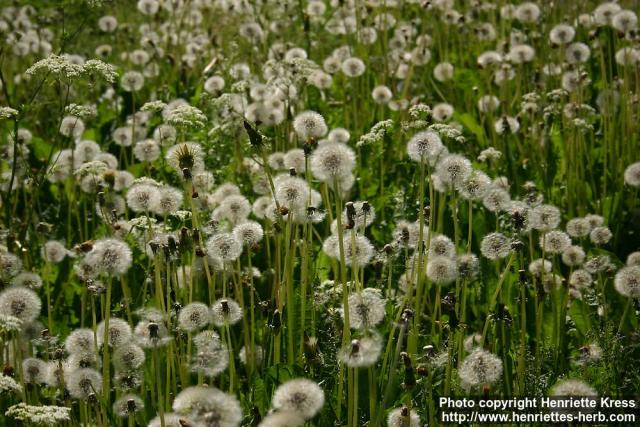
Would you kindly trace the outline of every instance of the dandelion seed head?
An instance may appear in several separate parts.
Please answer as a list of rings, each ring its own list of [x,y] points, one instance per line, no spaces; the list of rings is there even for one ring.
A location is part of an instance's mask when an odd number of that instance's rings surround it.
[[[235,396],[222,392],[214,387],[192,386],[184,389],[174,398],[173,405],[173,409],[176,413],[185,415],[197,425],[217,425],[221,427],[238,427],[242,420],[242,411],[239,403]]]
[[[290,380],[279,386],[275,391],[272,400],[272,405],[275,409],[285,411],[292,411],[298,414],[306,420],[314,417],[320,410],[324,404],[325,398],[323,390],[313,381],[303,378]]]
[[[630,253],[627,257],[626,262],[627,267],[628,266],[640,266],[640,251]]]
[[[158,187],[147,184],[134,184],[128,191],[126,197],[127,206],[134,212],[147,212],[154,211],[159,204],[161,195]]]
[[[305,422],[304,418],[297,413],[293,411],[279,411],[268,414],[265,418],[263,418],[258,427],[301,427]]]
[[[126,343],[131,339],[132,335],[131,327],[128,322],[122,319],[114,317],[111,317],[109,321],[109,329],[107,334],[108,340],[108,344],[112,347],[116,348]],[[99,323],[96,332],[98,345],[101,346],[104,344],[105,321]]]
[[[378,289],[370,288],[366,288],[359,292],[353,293],[348,297],[350,327],[353,329],[366,329],[377,325],[383,321],[385,314],[385,308],[386,302]]]
[[[241,241],[245,245],[255,245],[263,239],[264,233],[262,226],[258,223],[254,221],[247,221],[234,226],[233,233],[237,240]]]
[[[457,257],[458,276],[464,279],[473,279],[477,277],[479,273],[480,269],[479,260],[475,254],[470,253],[468,254],[464,254]]]
[[[483,349],[478,348],[463,360],[462,364],[458,372],[461,381],[465,388],[470,389],[474,389],[484,385],[492,385],[499,381],[502,375],[503,367],[502,360],[494,354]]]
[[[401,407],[393,410],[388,414],[387,419],[387,425],[390,427],[421,427],[420,417],[415,410],[410,410],[405,407]]]
[[[627,167],[624,172],[624,180],[625,184],[634,187],[640,187],[640,162],[635,162]]]
[[[436,132],[430,131],[424,131],[418,133],[411,138],[407,144],[407,151],[410,159],[416,162],[427,162],[431,165],[434,165],[442,154],[444,146],[440,137]]]
[[[85,400],[92,394],[98,395],[102,390],[102,377],[99,372],[91,368],[83,368],[65,372],[65,384],[72,398]]]
[[[572,237],[577,238],[581,238],[587,236],[590,232],[592,227],[587,219],[583,218],[573,218],[567,222],[566,227],[566,232]]]
[[[155,417],[149,422],[148,427],[162,427],[163,425],[166,427],[182,427],[187,426],[192,424],[190,419],[183,415],[178,414],[171,412],[164,414],[162,420],[159,414]]]
[[[480,171],[474,170],[471,174],[462,181],[457,187],[457,189],[462,197],[468,200],[480,200],[484,197],[491,187],[491,179],[484,173]]]
[[[622,295],[634,299],[640,298],[640,267],[636,266],[628,266],[620,269],[615,275],[614,282],[615,289]]]
[[[293,125],[294,130],[300,139],[304,141],[307,141],[311,139],[318,139],[323,137],[327,133],[328,129],[323,116],[316,112],[312,111],[306,111],[299,114],[294,118]]]
[[[565,54],[565,58],[568,63],[573,64],[581,63],[585,62],[589,59],[590,55],[590,50],[588,46],[583,43],[577,42],[569,45],[566,49]]]
[[[427,265],[426,273],[428,278],[435,283],[440,284],[447,284],[455,281],[458,271],[455,259],[453,259],[447,256],[435,256],[429,258]]]
[[[597,392],[589,384],[577,379],[565,379],[557,382],[550,390],[550,396],[559,397],[593,397],[597,396]]]
[[[482,200],[483,204],[489,211],[494,212],[498,212],[506,210],[510,206],[511,198],[508,192],[501,188],[493,187],[488,190]]]
[[[533,208],[530,212],[529,219],[532,228],[541,231],[549,231],[558,227],[560,223],[561,217],[560,210],[555,206],[547,204],[543,204]]]
[[[590,287],[593,282],[593,278],[591,274],[587,271],[582,269],[577,269],[572,272],[569,279],[569,284],[573,287],[579,290]]]
[[[348,143],[351,137],[350,133],[347,129],[341,128],[335,128],[328,132],[327,138],[328,142],[335,143],[340,143],[344,144]]]
[[[369,367],[374,365],[378,360],[380,356],[382,348],[382,340],[379,334],[375,333],[353,340],[339,351],[338,357],[347,367],[356,368]]]
[[[145,362],[145,354],[142,348],[133,342],[129,342],[118,347],[113,354],[113,365],[117,371],[132,371],[138,369]]]
[[[213,236],[207,241],[206,246],[208,254],[212,257],[217,258],[225,262],[235,260],[241,255],[243,247],[241,242],[231,233],[220,233]]]
[[[285,153],[283,159],[284,165],[284,169],[289,169],[293,168],[299,173],[304,173],[306,170],[306,157],[304,153],[304,150],[295,148],[290,150]]]
[[[594,244],[599,245],[603,245],[609,242],[613,236],[609,228],[605,226],[599,226],[592,229],[590,233],[590,239]]]
[[[22,272],[15,276],[11,280],[11,285],[13,286],[22,287],[34,290],[40,289],[43,283],[41,278],[38,274],[29,272]]]
[[[42,304],[40,298],[33,290],[27,288],[14,286],[5,289],[0,294],[0,314],[16,318],[25,323],[33,322],[40,314]]]
[[[195,302],[188,304],[181,309],[178,318],[178,326],[182,329],[189,332],[193,332],[204,327],[209,324],[211,317],[209,309],[207,305],[199,302]]]
[[[483,256],[491,260],[498,260],[506,257],[511,253],[512,245],[512,240],[503,234],[498,232],[493,232],[484,237],[481,242],[481,252]]]
[[[144,408],[144,403],[142,399],[138,396],[133,394],[125,394],[115,401],[113,405],[113,411],[118,417],[125,418],[138,412],[142,411]]]
[[[99,369],[101,365],[101,361],[95,352],[83,352],[71,353],[64,363],[64,372],[71,371],[78,369],[89,368],[95,368]]]
[[[197,346],[196,350],[190,361],[190,371],[204,376],[208,378],[216,377],[226,370],[229,364],[229,351],[225,345],[219,340],[209,340],[206,344]]]
[[[62,119],[59,129],[59,131],[62,135],[76,140],[80,138],[84,132],[85,128],[84,122],[79,118],[75,116],[67,116]]]
[[[549,38],[551,42],[556,45],[564,45],[570,43],[574,39],[576,31],[572,26],[565,24],[560,24],[553,27],[549,33]]]
[[[6,278],[10,278],[15,276],[22,271],[22,262],[17,256],[13,254],[0,249],[0,276]]]
[[[584,261],[586,255],[584,251],[580,246],[573,245],[567,247],[562,253],[562,260],[565,265],[573,267],[581,265]]]
[[[143,74],[137,71],[126,71],[121,77],[120,83],[123,90],[127,92],[136,92],[142,89],[145,81]]]
[[[65,340],[64,345],[66,351],[70,354],[86,352],[94,352],[95,350],[94,331],[88,328],[80,328],[72,331]]]
[[[344,144],[338,143],[326,143],[321,145],[311,154],[310,163],[311,170],[315,178],[333,185],[335,180],[340,180],[350,175],[355,165],[355,154],[352,149]]]
[[[136,142],[133,149],[133,153],[136,158],[140,161],[145,162],[152,162],[156,160],[160,157],[160,148],[158,143],[153,139],[147,139]]]
[[[105,238],[95,242],[90,252],[86,255],[85,260],[88,264],[92,265],[100,272],[109,275],[115,275],[117,276],[125,274],[131,266],[132,262],[132,252],[128,244],[121,240],[112,238]]]
[[[23,379],[26,384],[32,384],[37,385],[45,383],[47,378],[48,368],[47,364],[42,360],[34,357],[30,357],[23,360],[22,365],[22,369]]]
[[[375,87],[372,91],[371,96],[375,103],[383,105],[388,103],[393,97],[393,93],[387,86],[381,85]]]
[[[471,164],[469,160],[463,156],[455,154],[449,154],[437,163],[436,168],[436,175],[446,184],[456,186],[460,185],[468,178],[472,171]]]
[[[279,203],[290,210],[298,210],[306,207],[309,198],[310,190],[309,186],[305,180],[301,178],[287,175],[277,176],[274,182],[275,192],[275,196]]]
[[[539,9],[538,5],[532,2],[526,2],[518,5],[514,12],[514,18],[523,23],[531,24],[537,22],[541,14],[540,7]]]
[[[562,231],[558,230],[552,230],[542,235],[539,240],[540,246],[545,252],[552,254],[562,254],[565,250],[571,246],[571,239],[568,234]]]
[[[444,82],[453,78],[454,72],[454,66],[447,62],[441,62],[434,67],[433,71],[433,75],[436,80],[440,82]]]
[[[494,125],[494,128],[497,134],[513,134],[517,133],[520,128],[520,124],[515,117],[507,116],[502,116],[501,118],[497,119]]]
[[[212,215],[212,219],[217,220],[227,220],[235,224],[245,221],[251,211],[251,204],[245,196],[233,194],[228,196],[223,199],[218,207],[214,211]]]
[[[42,249],[42,255],[48,262],[57,263],[61,263],[69,253],[65,247],[61,242],[54,240],[50,240],[45,243]]]
[[[595,23],[599,26],[604,26],[609,24],[614,16],[621,10],[621,6],[614,2],[604,2],[597,6],[594,10],[592,14],[592,18]]]
[[[153,348],[160,347],[169,343],[172,339],[169,335],[169,333],[165,325],[159,321],[146,319],[139,321],[133,332],[133,341],[143,348]]]
[[[614,58],[616,63],[622,66],[631,66],[637,64],[640,60],[640,50],[630,47],[624,47],[615,52]],[[615,110],[615,104],[617,104],[619,100],[615,95],[609,97],[612,102],[613,106],[606,105],[604,100],[599,100],[598,105],[600,109],[608,112],[614,110]]]
[[[432,237],[430,242],[429,249],[429,253],[438,256],[445,256],[451,258],[455,258],[456,253],[456,249],[454,244],[452,240],[448,237],[441,234]]]
[[[232,325],[240,321],[243,316],[243,311],[241,306],[236,301],[222,298],[214,302],[211,308],[211,313],[212,323],[217,326],[220,327],[227,325]]]

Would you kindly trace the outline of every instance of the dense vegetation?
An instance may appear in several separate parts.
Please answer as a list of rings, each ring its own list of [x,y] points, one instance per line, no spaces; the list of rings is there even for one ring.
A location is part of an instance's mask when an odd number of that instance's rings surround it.
[[[173,0],[16,2],[0,9],[0,364],[0,425],[296,426],[417,426],[438,424],[439,396],[638,396],[640,379],[637,300],[640,296],[640,143],[640,50],[635,1],[606,2],[578,1],[538,2],[425,0]]]

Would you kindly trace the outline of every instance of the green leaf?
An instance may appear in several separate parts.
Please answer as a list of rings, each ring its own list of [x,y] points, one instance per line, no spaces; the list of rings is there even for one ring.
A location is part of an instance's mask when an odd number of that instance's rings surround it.
[[[486,139],[485,141],[484,131],[482,127],[471,114],[467,113],[459,114],[454,114],[455,119],[461,123],[464,127],[473,133],[482,146],[486,146]]]
[[[583,301],[579,300],[572,300],[571,306],[569,310],[569,314],[575,323],[578,330],[583,336],[586,336],[588,332],[592,327],[591,322],[589,315],[589,308]]]

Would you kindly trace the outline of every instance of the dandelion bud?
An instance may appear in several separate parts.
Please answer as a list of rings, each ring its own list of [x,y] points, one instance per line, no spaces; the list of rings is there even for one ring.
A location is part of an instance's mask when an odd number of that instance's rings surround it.
[[[521,250],[524,246],[523,242],[519,240],[515,240],[511,242],[511,248],[516,251]]]
[[[443,305],[443,310],[447,310],[449,312],[454,312],[455,307],[456,299],[454,294],[450,292],[442,298],[441,303],[442,307]]]
[[[167,240],[168,244],[167,245],[168,248],[171,253],[176,253],[178,249],[178,246],[176,241],[174,237],[173,236],[169,236]]]
[[[153,241],[152,240],[149,244],[149,246],[151,249],[154,255],[156,255],[158,250],[160,246],[157,242]]]
[[[526,274],[526,270],[522,269],[520,269],[518,273],[519,273],[519,282],[522,284],[526,284],[527,282]]]
[[[148,326],[149,336],[152,339],[158,339],[159,337],[159,326],[157,323],[153,322],[149,322]]]
[[[192,179],[192,174],[190,169],[186,167],[182,169],[182,172],[184,179],[188,181]]]
[[[310,141],[306,141],[303,145],[303,149],[305,157],[309,157],[318,144],[315,140],[308,140]]]
[[[405,327],[409,322],[410,322],[413,317],[413,311],[410,309],[405,309],[402,314],[401,319]]]
[[[401,358],[405,366],[405,367],[409,368],[412,367],[412,362],[410,357],[407,352],[401,352],[400,355]]]
[[[415,375],[413,367],[409,366],[408,365],[405,369],[405,376],[404,383],[405,387],[410,388],[415,387],[416,383]]]
[[[433,357],[435,354],[435,349],[433,345],[427,345],[423,347],[423,351],[428,358]]]
[[[351,345],[351,354],[352,356],[358,354],[360,349],[360,344],[358,340],[352,340]]]
[[[53,352],[52,358],[55,360],[60,360],[64,359],[65,355],[65,350],[64,352],[63,348],[56,348]]]
[[[279,311],[279,310],[276,309],[273,314],[273,318],[272,320],[271,327],[277,331],[279,331],[279,330],[281,326],[281,315]]]
[[[9,365],[5,365],[3,369],[3,376],[12,377],[14,376],[15,372],[15,370],[13,366]]]

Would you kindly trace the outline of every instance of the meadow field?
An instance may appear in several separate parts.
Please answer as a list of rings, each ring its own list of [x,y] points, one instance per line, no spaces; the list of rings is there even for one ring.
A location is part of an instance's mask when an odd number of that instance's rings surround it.
[[[640,393],[640,36],[637,0],[598,1],[416,0],[19,0],[0,3],[0,426],[299,427],[417,427],[442,425],[440,398],[608,397],[638,399]]]

